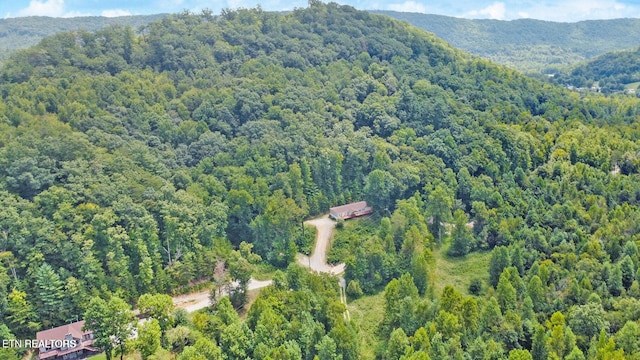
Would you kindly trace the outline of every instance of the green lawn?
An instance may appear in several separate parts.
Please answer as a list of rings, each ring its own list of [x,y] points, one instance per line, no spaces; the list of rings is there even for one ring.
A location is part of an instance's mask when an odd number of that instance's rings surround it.
[[[435,286],[435,293],[436,297],[440,296],[445,286],[452,285],[456,290],[465,295],[468,295],[468,288],[470,283],[473,278],[477,278],[481,279],[486,287],[488,283],[489,275],[488,271],[491,257],[491,252],[487,251],[483,252],[473,252],[464,257],[458,258],[449,257],[446,253],[448,246],[444,246],[435,250],[434,254],[435,258],[435,272],[433,279]]]
[[[356,324],[359,332],[361,360],[366,360],[375,359],[375,350],[382,342],[377,335],[377,330],[383,318],[385,302],[384,297],[384,292],[370,296],[364,296],[347,304],[352,321]]]

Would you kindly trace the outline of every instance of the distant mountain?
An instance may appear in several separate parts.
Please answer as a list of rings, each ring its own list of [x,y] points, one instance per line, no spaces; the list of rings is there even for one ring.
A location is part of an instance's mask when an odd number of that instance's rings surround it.
[[[455,47],[465,50],[498,63],[510,66],[525,72],[551,71],[555,72],[557,68],[589,59],[608,52],[634,48],[640,45],[640,19],[624,19],[584,21],[573,23],[562,23],[528,19],[522,19],[510,21],[488,20],[472,20],[436,15],[387,11],[373,11],[400,20],[406,21],[413,25],[434,33]]]
[[[468,19],[464,19],[439,15],[388,11],[369,11],[373,13],[382,14],[404,21],[433,33],[448,42],[453,46],[490,60],[528,73],[555,72],[572,65],[612,51],[631,49],[640,45],[640,19],[593,20],[574,23],[561,23],[527,19],[509,21]],[[34,45],[43,38],[63,31],[82,30],[94,31],[112,25],[131,25],[134,29],[162,18],[167,14],[119,17],[111,18],[97,17],[59,18],[35,17],[0,19],[0,65],[12,53],[19,49]]]
[[[112,17],[79,17],[73,18],[29,17],[0,19],[0,64],[4,61],[14,52],[19,49],[27,48],[36,44],[45,37],[64,31],[82,30],[93,31],[114,25],[129,25],[136,29],[141,26],[158,20],[166,16],[166,14],[156,14],[155,15]]]
[[[626,88],[630,88],[634,92],[637,87],[636,83],[640,82],[640,47],[633,50],[611,52],[597,57],[590,61],[579,65],[575,67],[570,71],[560,73],[555,75],[553,81],[560,84],[578,87],[591,87],[595,84],[603,93],[610,93],[622,91]]]

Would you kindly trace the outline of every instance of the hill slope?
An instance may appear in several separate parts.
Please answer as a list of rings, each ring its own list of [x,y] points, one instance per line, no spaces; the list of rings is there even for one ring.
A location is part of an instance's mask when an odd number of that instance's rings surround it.
[[[612,51],[634,48],[640,45],[636,39],[640,38],[640,19],[622,19],[583,21],[575,23],[559,23],[528,19],[509,21],[465,19],[437,15],[388,11],[369,11],[404,21],[435,34],[456,47],[501,64],[507,65],[525,72],[555,72],[560,68]],[[136,29],[167,15],[157,15],[110,18],[99,17],[65,18],[32,17],[9,19],[0,19],[0,49],[5,49],[0,56],[0,64],[14,51],[34,45],[43,38],[62,31],[83,30],[93,31],[111,25],[129,25]]]
[[[282,15],[255,10],[224,11],[220,16],[177,14],[151,24],[138,36],[129,27],[58,34],[12,56],[0,72],[0,328],[3,337],[31,338],[36,330],[66,323],[85,314],[100,315],[106,298],[121,298],[133,305],[141,294],[180,292],[203,280],[220,289],[232,279],[241,284],[230,300],[239,308],[246,299],[245,286],[255,266],[266,263],[276,268],[273,287],[264,290],[242,322],[226,299],[212,311],[189,318],[159,314],[172,351],[193,355],[206,349],[212,360],[231,353],[236,358],[359,358],[357,329],[344,318],[337,278],[311,276],[294,264],[298,247],[307,245],[302,221],[335,205],[366,199],[377,213],[345,229],[333,244],[343,248],[347,291],[351,297],[384,292],[384,315],[374,335],[383,344],[376,355],[394,359],[409,351],[419,358],[478,357],[504,358],[511,350],[534,351],[561,334],[569,339],[553,350],[560,359],[567,352],[604,355],[624,349],[589,340],[599,333],[626,339],[635,313],[615,310],[637,305],[640,287],[635,276],[640,257],[637,247],[640,219],[640,103],[634,98],[583,97],[457,50],[432,34],[398,21],[343,6],[312,1],[309,8]],[[449,242],[452,256],[493,249],[488,277],[479,275],[471,296],[464,297],[447,285],[436,294],[433,251]],[[545,322],[563,327],[548,331],[537,325]],[[620,345],[632,350],[632,335]]]
[[[613,52],[602,55],[592,60],[574,67],[571,71],[558,73],[552,81],[562,84],[571,85],[577,87],[590,87],[595,83],[600,87],[602,92],[609,93],[623,91],[626,85],[634,83],[640,82],[640,48],[633,50]],[[633,89],[637,88],[637,84]]]
[[[154,15],[113,17],[87,17],[65,18],[37,17],[29,17],[0,19],[0,62],[1,65],[9,56],[17,50],[27,48],[36,44],[45,37],[51,36],[60,32],[82,30],[93,31],[110,26],[121,26],[128,25],[135,29],[166,16],[166,14],[158,14]]]
[[[634,48],[640,45],[640,19],[623,19],[582,21],[574,23],[560,23],[529,19],[521,19],[510,21],[488,20],[472,20],[435,15],[386,11],[374,11],[408,23],[434,33],[454,46],[495,62],[513,67],[523,71],[548,71],[553,72],[562,66],[576,63],[612,51]]]

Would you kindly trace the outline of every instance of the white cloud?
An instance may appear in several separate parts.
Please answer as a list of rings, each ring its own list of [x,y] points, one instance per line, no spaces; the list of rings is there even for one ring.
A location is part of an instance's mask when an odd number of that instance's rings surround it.
[[[387,9],[400,12],[427,13],[427,8],[423,5],[412,0],[408,0],[403,3],[389,4]]]
[[[467,13],[462,17],[477,18],[486,18],[498,20],[501,20],[505,19],[506,13],[506,7],[505,3],[501,2],[495,2],[480,10],[474,10]]]
[[[18,11],[17,16],[43,16],[58,17],[63,16],[64,12],[64,0],[44,0],[46,1],[31,0],[28,7]]]
[[[130,16],[132,13],[126,10],[120,9],[111,9],[107,10],[104,10],[101,12],[101,16],[108,17]]]

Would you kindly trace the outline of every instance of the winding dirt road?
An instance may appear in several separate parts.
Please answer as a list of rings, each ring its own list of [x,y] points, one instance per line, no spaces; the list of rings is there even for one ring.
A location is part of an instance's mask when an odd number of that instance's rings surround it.
[[[189,312],[194,312],[212,305],[209,298],[210,290],[205,290],[195,293],[181,295],[173,297],[174,308],[182,308]],[[272,284],[272,280],[259,281],[251,278],[248,284],[248,289],[249,291],[262,288]],[[224,295],[229,295],[225,293]]]
[[[346,265],[343,263],[333,266],[327,263],[327,251],[330,245],[331,238],[335,227],[335,222],[326,215],[322,217],[306,221],[305,224],[316,226],[317,232],[315,245],[310,258],[304,255],[299,254],[297,258],[299,264],[318,272],[329,273],[335,275],[343,273]]]
[[[298,254],[297,259],[298,263],[306,267],[310,267],[314,271],[338,275],[344,273],[345,264],[343,263],[333,266],[327,263],[327,253],[336,223],[326,215],[325,216],[304,222],[317,228],[317,235],[315,245],[310,258],[304,255]],[[209,289],[194,293],[181,295],[173,297],[173,301],[175,308],[182,308],[189,312],[193,312],[211,306],[209,295]],[[248,285],[248,290],[253,290],[262,288],[272,284],[272,280],[259,281],[251,278]],[[344,289],[344,281],[341,277],[341,285]]]

